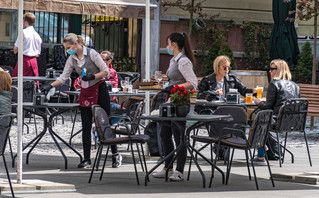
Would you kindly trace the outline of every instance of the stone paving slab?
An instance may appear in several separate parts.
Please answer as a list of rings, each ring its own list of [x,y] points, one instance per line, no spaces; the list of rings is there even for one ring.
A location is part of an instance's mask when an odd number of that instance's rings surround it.
[[[11,180],[12,182],[13,189],[15,193],[34,193],[53,192],[72,192],[76,191],[75,186],[76,185],[70,184],[66,184],[48,181],[42,180],[33,179],[31,180],[23,180],[22,184],[17,184],[16,180]],[[9,180],[3,179],[1,180],[0,181],[0,194],[4,194],[11,193],[10,191],[10,187],[8,181]]]
[[[283,174],[279,173],[274,173],[273,176],[274,180],[279,181],[293,182],[300,183],[310,184],[315,185],[319,185],[319,172],[306,172],[302,173],[287,173]]]

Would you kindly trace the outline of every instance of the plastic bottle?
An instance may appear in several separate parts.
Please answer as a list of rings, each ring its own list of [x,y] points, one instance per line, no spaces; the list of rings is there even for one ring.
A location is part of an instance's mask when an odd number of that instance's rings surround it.
[[[98,142],[99,139],[96,131],[95,132],[95,127],[93,127],[92,130],[93,137],[96,143],[97,142]]]
[[[81,87],[83,88],[87,88],[89,86],[89,82],[87,81],[85,81],[81,80]],[[82,69],[82,74],[81,78],[83,78],[84,75],[87,75],[87,69],[85,68]]]

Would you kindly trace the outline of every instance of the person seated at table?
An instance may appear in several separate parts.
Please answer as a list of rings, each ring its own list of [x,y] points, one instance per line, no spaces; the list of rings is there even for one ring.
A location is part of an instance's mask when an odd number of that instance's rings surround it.
[[[92,118],[92,114],[91,105],[99,104],[110,116],[110,99],[106,84],[103,78],[109,74],[109,70],[99,54],[95,50],[86,47],[82,37],[73,33],[69,33],[64,37],[63,42],[64,47],[67,53],[70,55],[66,62],[63,72],[57,80],[50,84],[46,85],[41,88],[41,91],[48,92],[53,87],[61,86],[69,78],[74,68],[81,77],[83,68],[87,69],[87,74],[82,77],[82,81],[88,82],[88,87],[86,88],[82,87],[80,93],[79,100],[81,113],[82,127],[82,138],[84,159],[78,166],[78,168],[86,168],[91,165],[91,161],[90,157],[91,153],[91,140]],[[117,147],[112,145],[112,167],[120,167],[122,158],[121,155],[117,153]]]
[[[256,89],[249,88],[244,85],[235,75],[229,74],[231,62],[228,56],[222,55],[215,58],[214,63],[213,62],[214,73],[204,77],[200,82],[198,86],[198,92],[197,99],[208,99],[209,96],[213,100],[219,100],[224,101],[226,95],[229,91],[230,88],[237,89],[239,93],[243,96],[247,93],[256,93]],[[202,106],[196,105],[194,110],[198,113],[213,112],[215,109],[212,107]],[[226,149],[222,147],[218,155],[219,159],[223,159],[225,156]]]
[[[193,54],[188,37],[185,33],[171,33],[167,38],[167,50],[170,55],[173,55],[168,69],[166,73],[169,79],[169,84],[167,89],[171,89],[174,85],[183,86],[187,90],[192,89],[196,89],[197,85],[197,79],[192,66],[196,64],[196,60]],[[174,157],[174,155],[165,161],[164,169],[159,172],[152,173],[152,176],[156,178],[165,178],[165,173],[168,168],[168,175],[170,180],[175,181],[181,181],[184,179],[183,174],[186,158],[187,151],[185,144],[181,148],[177,157],[177,164],[176,171],[173,172],[173,165],[170,164]],[[161,125],[161,135],[164,153],[165,157],[174,150],[174,145],[172,139],[172,134],[174,135],[175,145],[183,144],[181,141],[180,133],[176,126],[171,123],[171,121],[163,121]],[[183,122],[177,122],[185,132],[186,122],[182,121]]]
[[[231,74],[229,74],[231,62],[228,56],[222,55],[223,56],[218,56],[214,61],[213,68],[214,66],[214,73],[204,77],[200,82],[198,86],[198,94],[197,98],[199,98],[204,99],[202,95],[207,91],[211,91],[216,94],[216,99],[219,100],[224,100],[230,88],[237,89],[239,93],[243,96],[247,93],[256,93],[256,90],[247,87],[235,76]]]
[[[269,73],[271,78],[271,82],[269,84],[265,103],[259,99],[254,97],[253,100],[257,105],[258,103],[258,108],[262,110],[267,109],[273,109],[273,115],[276,116],[278,115],[280,108],[288,99],[295,98],[300,98],[300,89],[298,85],[291,80],[291,73],[287,64],[286,61],[280,59],[276,59],[272,61],[271,60]],[[270,151],[266,153],[269,159],[276,160],[276,155],[278,158],[279,154],[277,142],[271,133],[269,131],[268,136],[267,146]],[[258,155],[254,158],[254,162],[265,162],[265,152],[262,148],[258,150]],[[275,120],[273,120],[271,127],[275,125]],[[273,151],[274,153],[269,152]]]
[[[12,79],[9,73],[0,68],[0,107],[1,105],[0,111],[0,115],[4,115],[12,113],[11,103],[12,99],[12,94],[11,89]]]

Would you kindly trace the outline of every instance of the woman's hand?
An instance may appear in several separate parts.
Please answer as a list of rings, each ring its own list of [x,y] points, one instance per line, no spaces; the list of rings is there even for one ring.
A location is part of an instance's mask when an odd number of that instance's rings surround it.
[[[215,91],[215,94],[216,92],[219,96],[223,95],[223,89],[221,88]]]
[[[255,104],[259,104],[261,101],[259,98],[253,97],[253,102],[254,100]]]
[[[253,88],[253,94],[257,93],[257,89],[255,88]]]

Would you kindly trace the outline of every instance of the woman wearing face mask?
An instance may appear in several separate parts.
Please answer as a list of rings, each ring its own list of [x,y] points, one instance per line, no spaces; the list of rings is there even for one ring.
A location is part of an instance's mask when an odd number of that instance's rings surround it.
[[[109,74],[109,70],[107,66],[99,54],[93,49],[87,48],[81,36],[71,33],[69,33],[64,37],[63,42],[64,47],[66,51],[70,56],[67,60],[63,72],[58,79],[51,84],[45,86],[41,88],[42,91],[47,92],[53,87],[61,86],[69,78],[74,68],[82,78],[82,83],[85,81],[88,83],[88,87],[86,88],[82,85],[81,92],[80,91],[79,101],[81,108],[82,130],[83,128],[82,137],[83,149],[84,155],[84,159],[78,166],[78,168],[85,168],[91,165],[90,155],[91,147],[91,137],[92,119],[92,115],[91,106],[95,104],[99,104],[106,112],[109,116],[110,112],[110,98],[107,89],[106,85],[102,79]],[[86,69],[86,75],[82,75],[83,69]]]
[[[242,83],[238,78],[233,75],[229,74],[231,61],[230,61],[229,57],[222,55],[223,56],[218,56],[214,61],[214,73],[204,77],[200,82],[198,88],[198,97],[199,99],[204,91],[212,91],[218,94],[218,99],[223,101],[229,91],[230,88],[238,89],[238,91],[243,97],[247,93],[256,93],[256,89],[251,89],[242,84]]]
[[[169,54],[174,56],[170,61],[169,67],[166,73],[169,79],[169,84],[168,89],[172,88],[175,85],[182,86],[186,89],[196,89],[197,85],[197,79],[195,73],[194,75],[193,67],[196,63],[187,35],[184,33],[173,33],[167,37],[167,49]],[[186,157],[187,152],[185,146],[183,146],[180,151],[179,156],[177,156],[177,164],[176,171],[173,172],[173,166],[168,167],[174,156],[173,156],[165,162],[165,168],[159,172],[153,173],[152,176],[156,178],[165,178],[165,173],[167,169],[169,169],[168,174],[170,180],[175,181],[183,181],[183,173]],[[162,122],[161,131],[161,135],[163,146],[165,156],[174,150],[174,145],[172,139],[172,135],[173,133],[176,145],[180,145],[180,133],[170,121]],[[185,130],[186,122],[179,122],[178,124]]]

